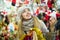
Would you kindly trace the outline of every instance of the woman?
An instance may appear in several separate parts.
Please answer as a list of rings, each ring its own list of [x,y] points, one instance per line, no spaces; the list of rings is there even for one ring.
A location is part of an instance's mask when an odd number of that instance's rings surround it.
[[[31,11],[30,11],[30,8],[26,7],[23,10],[20,11],[20,18],[21,19],[20,22],[18,22],[18,26],[19,26],[18,36],[19,36],[20,40],[45,40],[42,34],[42,32],[45,33],[45,32],[49,32],[44,23],[36,17],[35,16],[31,15]],[[43,31],[41,32],[41,31]],[[39,35],[37,36],[37,35]],[[38,37],[39,36],[39,38]],[[25,35],[25,36],[24,36]]]

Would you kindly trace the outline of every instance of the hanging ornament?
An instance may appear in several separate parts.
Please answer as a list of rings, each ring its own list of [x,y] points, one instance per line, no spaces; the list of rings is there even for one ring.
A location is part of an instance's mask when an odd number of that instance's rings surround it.
[[[15,6],[16,2],[16,0],[12,0],[12,6]]]

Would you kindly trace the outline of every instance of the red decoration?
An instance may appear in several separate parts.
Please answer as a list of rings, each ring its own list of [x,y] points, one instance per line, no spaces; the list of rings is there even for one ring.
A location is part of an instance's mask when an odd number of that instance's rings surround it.
[[[52,4],[50,0],[48,0],[48,4],[47,2],[49,8],[52,8]]]
[[[57,12],[56,17],[60,17],[60,14],[58,13]]]
[[[16,4],[16,0],[12,0],[12,3]]]
[[[37,9],[35,14],[38,15],[39,13],[39,9]]]

